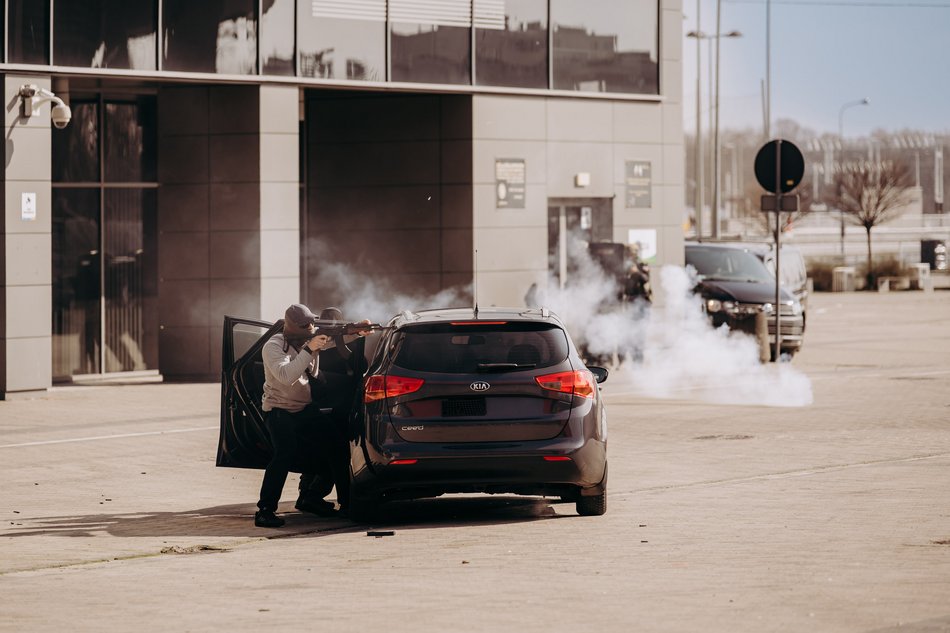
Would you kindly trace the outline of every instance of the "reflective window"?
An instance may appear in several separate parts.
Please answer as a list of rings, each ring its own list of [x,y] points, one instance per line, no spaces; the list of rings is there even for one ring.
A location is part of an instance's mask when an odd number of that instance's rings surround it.
[[[163,66],[164,70],[229,74],[255,74],[257,69],[257,41],[256,0],[222,0],[218,2],[196,2],[192,0],[163,0],[164,51]]]
[[[73,100],[70,105],[72,112],[70,124],[64,129],[53,128],[51,132],[52,152],[52,182],[99,182],[99,127],[98,102],[85,102]]]
[[[532,88],[546,88],[548,84],[548,59],[547,0],[475,0],[476,84],[481,85],[506,86]]]
[[[100,189],[65,189],[53,188],[52,193],[52,293],[53,297],[52,366],[53,377],[66,377],[76,374],[98,373],[101,343],[99,222],[100,214]]]
[[[41,64],[45,65],[49,63],[49,2],[33,0],[8,0],[9,19],[8,24],[8,62],[13,63]]]
[[[424,0],[390,0],[391,40],[391,81],[457,84],[471,84],[471,9],[470,0],[441,0],[437,3]]]
[[[263,0],[262,7],[260,44],[262,67],[263,74],[272,75],[294,75],[294,46],[295,42],[294,29],[295,18],[294,13],[294,0]]]
[[[99,68],[114,68],[156,70],[157,7],[154,2],[130,2],[126,0],[71,0],[54,2],[54,64],[59,65]]]
[[[155,100],[151,98],[145,98],[133,103],[105,103],[104,158],[105,180],[115,182],[138,182],[155,181],[157,177],[156,157],[157,153]]]
[[[385,30],[386,8],[385,0],[312,0],[312,2],[298,2],[299,54],[299,75],[309,77],[373,81],[385,81]]]
[[[558,89],[592,92],[618,92],[648,94],[658,94],[658,9],[656,0],[551,0],[550,10],[553,33],[553,88]]]

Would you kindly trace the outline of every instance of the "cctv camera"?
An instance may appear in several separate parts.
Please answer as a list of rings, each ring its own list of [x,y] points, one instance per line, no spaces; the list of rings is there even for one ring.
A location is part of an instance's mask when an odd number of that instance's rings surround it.
[[[53,107],[51,111],[51,121],[56,128],[61,129],[66,128],[71,119],[71,109],[64,104],[58,104]]]

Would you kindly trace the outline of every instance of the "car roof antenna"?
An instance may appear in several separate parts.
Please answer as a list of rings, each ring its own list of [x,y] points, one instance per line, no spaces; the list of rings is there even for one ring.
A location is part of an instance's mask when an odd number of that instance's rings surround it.
[[[477,319],[478,317],[478,308],[477,285],[478,264],[477,263],[477,247],[474,251],[474,267],[475,269],[473,275],[473,304],[474,318]]]

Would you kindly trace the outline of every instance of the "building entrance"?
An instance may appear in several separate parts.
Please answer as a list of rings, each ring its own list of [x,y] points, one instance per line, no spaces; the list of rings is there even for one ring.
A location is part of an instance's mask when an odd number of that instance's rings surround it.
[[[158,369],[156,112],[154,95],[119,98],[74,93],[71,104],[73,119],[68,128],[52,130],[52,286],[53,301],[52,366],[53,381],[61,382],[77,375]]]
[[[550,275],[562,288],[576,280],[577,258],[582,256],[586,257],[587,245],[592,242],[613,240],[613,221],[612,198],[566,199],[551,198],[548,202],[548,268]]]

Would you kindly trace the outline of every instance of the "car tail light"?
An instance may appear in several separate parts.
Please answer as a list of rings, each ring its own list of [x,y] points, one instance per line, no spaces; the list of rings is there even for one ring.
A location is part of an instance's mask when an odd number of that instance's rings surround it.
[[[595,381],[592,373],[586,370],[577,370],[575,371],[560,372],[536,377],[536,382],[544,389],[581,396],[587,398],[593,398]]]
[[[415,464],[419,461],[416,459],[396,459],[389,462],[389,465],[410,465]]]
[[[412,393],[419,390],[424,383],[423,379],[391,375],[374,375],[367,378],[364,394],[364,403],[367,403],[386,398],[392,398]]]
[[[559,462],[572,461],[570,457],[566,456],[544,456],[543,459],[550,462]]]
[[[483,325],[504,325],[508,322],[504,321],[459,321],[457,322],[449,322],[453,326]]]

